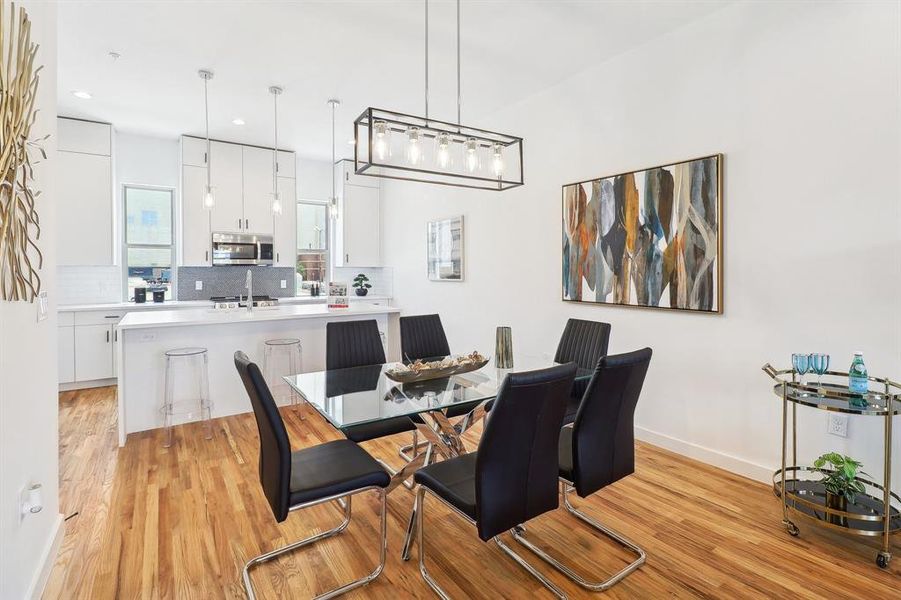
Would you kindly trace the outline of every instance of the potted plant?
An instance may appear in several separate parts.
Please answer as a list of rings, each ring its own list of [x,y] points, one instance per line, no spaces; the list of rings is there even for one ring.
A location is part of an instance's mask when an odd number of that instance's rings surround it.
[[[865,493],[865,487],[862,481],[858,479],[858,475],[867,475],[859,468],[863,465],[858,461],[835,452],[820,455],[814,462],[814,468],[824,475],[820,482],[824,485],[826,492],[826,507],[830,509],[847,512],[848,503],[854,503],[856,493]],[[827,521],[836,525],[847,526],[847,518],[840,515],[827,513]]]
[[[368,293],[368,291],[372,286],[368,283],[369,279],[365,274],[360,273],[354,278],[353,282],[353,286],[355,290],[356,295],[361,296],[366,296]]]

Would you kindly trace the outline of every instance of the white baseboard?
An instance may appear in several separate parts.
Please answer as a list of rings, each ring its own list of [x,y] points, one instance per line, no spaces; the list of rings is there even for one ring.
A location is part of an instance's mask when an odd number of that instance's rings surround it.
[[[635,428],[636,437],[641,440],[677,453],[751,479],[765,483],[772,483],[773,468],[758,464],[724,453],[644,428],[637,426]]]
[[[64,383],[60,383],[58,386],[58,391],[61,392],[102,387],[113,386],[117,384],[117,378],[112,378],[110,379],[106,379],[76,382]]]
[[[41,558],[41,567],[37,572],[30,586],[26,597],[35,600],[40,600],[44,590],[56,561],[61,544],[65,534],[65,524],[63,515],[59,514],[56,520],[53,533],[48,540],[44,551]]]

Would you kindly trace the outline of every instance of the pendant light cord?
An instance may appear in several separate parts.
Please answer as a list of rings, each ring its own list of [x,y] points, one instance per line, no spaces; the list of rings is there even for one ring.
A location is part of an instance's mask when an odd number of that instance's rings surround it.
[[[208,193],[211,186],[211,147],[209,133],[209,121],[208,98],[208,86],[209,76],[204,76],[204,94],[205,116],[206,148],[207,176],[207,191]]]
[[[429,25],[429,0],[425,0],[425,16],[424,23],[425,33],[424,37],[425,41],[425,117],[428,121],[429,113]]]
[[[332,202],[335,206],[337,203],[336,190],[335,171],[334,167],[335,163],[335,153],[336,155],[335,146],[335,114],[337,102],[331,100],[332,116],[332,188]]]
[[[274,125],[275,129],[274,136],[274,144],[275,146],[273,156],[273,193],[277,198],[277,193],[278,162],[277,158],[278,148],[278,118],[277,101],[279,93],[277,91],[273,91],[274,107]]]
[[[457,44],[457,124],[461,125],[461,73],[460,28],[460,0],[457,0],[456,5],[457,29],[457,36],[456,40]]]

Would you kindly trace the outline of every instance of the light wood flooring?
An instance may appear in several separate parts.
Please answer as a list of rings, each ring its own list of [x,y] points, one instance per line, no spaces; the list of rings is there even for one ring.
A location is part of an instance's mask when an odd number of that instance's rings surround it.
[[[117,448],[115,388],[60,393],[60,453],[61,509],[67,517],[65,540],[43,598],[244,598],[239,572],[248,558],[337,524],[342,516],[333,504],[295,512],[282,525],[274,522],[257,480],[258,439],[251,414],[214,420],[214,440],[206,441],[198,425],[181,426],[172,449],[163,449],[161,430],[130,436],[124,449]],[[874,566],[875,544],[857,543],[801,522],[801,537],[792,539],[781,526],[779,504],[769,487],[646,444],[639,444],[636,474],[585,500],[575,498],[575,504],[644,547],[649,557],[642,568],[605,594],[586,594],[509,539],[510,545],[531,560],[573,598],[901,598],[901,556],[885,572]],[[548,598],[553,597],[492,544],[481,543],[472,527],[434,501],[428,503],[426,528],[430,571],[454,598]],[[373,494],[355,497],[353,522],[345,533],[256,569],[254,578],[259,598],[307,598],[369,572],[377,559],[377,501]],[[577,558],[580,570],[608,575],[625,565],[626,552],[585,530],[562,509],[536,520],[528,532],[549,551]],[[419,576],[416,548],[409,563],[398,558],[414,494],[400,486],[389,495],[389,561],[381,577],[348,598],[435,598]],[[309,408],[305,422],[290,408],[282,410],[294,446],[304,447],[340,436]],[[371,453],[399,467],[396,448],[409,434],[364,444]],[[478,430],[468,436],[468,447],[475,448]]]

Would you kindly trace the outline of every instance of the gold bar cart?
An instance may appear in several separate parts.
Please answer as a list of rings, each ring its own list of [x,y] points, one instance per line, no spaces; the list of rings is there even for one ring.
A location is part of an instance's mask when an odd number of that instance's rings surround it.
[[[800,516],[822,526],[854,535],[881,538],[881,548],[876,558],[876,564],[882,568],[887,568],[891,559],[891,536],[901,531],[901,497],[891,491],[892,439],[893,416],[901,414],[901,384],[888,379],[869,377],[869,383],[877,385],[880,391],[871,390],[864,396],[852,394],[847,389],[847,373],[828,371],[823,374],[826,379],[823,383],[800,383],[792,369],[777,370],[768,363],[762,369],[776,382],[773,391],[783,401],[781,468],[773,474],[773,491],[782,501],[783,523],[790,535],[797,536],[801,532],[790,517]],[[857,477],[867,488],[867,493],[855,495],[855,501],[842,510],[827,504],[825,487],[810,477],[822,473],[819,469],[798,465],[797,454],[797,405],[854,415],[880,417],[884,418],[884,478],[882,484]],[[788,437],[789,405],[791,409],[791,464],[788,464]]]

